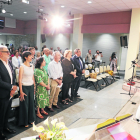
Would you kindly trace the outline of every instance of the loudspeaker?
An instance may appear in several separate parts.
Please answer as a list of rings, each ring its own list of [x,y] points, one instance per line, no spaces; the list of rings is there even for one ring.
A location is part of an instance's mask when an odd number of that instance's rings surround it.
[[[41,37],[42,43],[46,42],[46,39],[45,34],[41,34]]]
[[[120,43],[122,47],[124,47],[128,46],[127,40],[127,36],[120,36]]]

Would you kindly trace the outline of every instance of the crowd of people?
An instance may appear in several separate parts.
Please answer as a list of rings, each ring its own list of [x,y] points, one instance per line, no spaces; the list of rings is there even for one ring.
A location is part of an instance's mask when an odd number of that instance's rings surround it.
[[[44,118],[43,115],[50,115],[44,108],[48,107],[49,111],[52,112],[56,109],[60,108],[57,103],[58,103],[58,95],[62,89],[62,97],[61,101],[64,105],[68,105],[75,100],[73,99],[81,96],[77,93],[79,88],[82,75],[85,71],[85,65],[83,60],[81,57],[81,53],[80,49],[74,49],[74,54],[72,57],[72,50],[66,49],[63,55],[60,48],[58,46],[57,50],[50,49],[44,46],[41,53],[34,47],[30,47],[24,51],[21,46],[16,51],[13,46],[9,49],[5,46],[1,45],[0,48],[0,107],[0,120],[1,118],[0,127],[0,139],[6,140],[7,139],[4,133],[5,131],[11,133],[15,133],[16,131],[10,128],[8,124],[8,118],[11,108],[12,99],[19,85],[19,97],[20,101],[18,123],[19,126],[29,127],[29,124],[34,124],[32,123],[36,120],[36,116],[40,118],[40,119]],[[19,70],[19,74],[18,83],[16,80],[15,70]],[[69,95],[69,90],[71,87],[71,95]],[[35,114],[35,109],[37,110]]]
[[[62,92],[62,98],[61,100],[62,104],[67,105],[73,102],[75,98],[80,97],[78,91],[80,84],[82,76],[85,72],[85,64],[81,56],[81,49],[74,49],[74,54],[72,57],[72,51],[67,48],[62,55],[62,49],[58,47],[56,51],[51,47],[50,49],[45,46],[42,47],[42,51],[40,53],[37,49],[37,47],[31,47],[24,49],[20,46],[16,51],[13,46],[9,49],[5,46],[1,45],[0,48],[0,108],[0,112],[2,112],[0,115],[1,122],[0,123],[0,139],[6,140],[6,137],[2,131],[6,131],[10,133],[15,133],[15,130],[9,128],[8,122],[8,118],[11,107],[12,99],[18,86],[19,88],[19,97],[20,101],[18,123],[19,126],[29,127],[29,124],[34,124],[32,123],[36,120],[36,116],[43,120],[43,115],[49,115],[49,113],[45,110],[46,106],[50,112],[54,112],[54,109],[59,109],[58,102],[58,97],[61,90]],[[86,63],[94,63],[95,67],[99,67],[101,61],[101,57],[103,57],[102,53],[98,49],[93,59],[92,53],[91,55],[91,50],[89,50],[85,58]],[[116,69],[117,61],[116,53],[112,53],[110,60],[110,67],[112,70]],[[18,70],[19,72],[18,81],[16,78],[15,71]],[[71,87],[71,94],[69,94],[69,90]]]

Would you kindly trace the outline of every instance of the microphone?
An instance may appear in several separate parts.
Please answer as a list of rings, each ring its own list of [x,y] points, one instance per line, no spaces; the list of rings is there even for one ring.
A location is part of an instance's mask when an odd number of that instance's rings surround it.
[[[136,64],[136,62],[134,61],[130,61],[133,63],[131,64]]]

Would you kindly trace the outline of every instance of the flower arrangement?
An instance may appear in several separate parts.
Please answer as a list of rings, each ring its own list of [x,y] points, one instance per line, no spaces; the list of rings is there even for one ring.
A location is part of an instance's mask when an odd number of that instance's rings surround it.
[[[39,139],[42,140],[66,140],[66,137],[64,132],[63,131],[68,129],[65,125],[65,123],[63,122],[57,122],[57,119],[55,119],[51,121],[52,126],[52,130],[49,125],[48,118],[44,121],[44,123],[48,128],[46,129],[42,126],[37,127],[33,122],[33,131],[37,131],[39,134]]]

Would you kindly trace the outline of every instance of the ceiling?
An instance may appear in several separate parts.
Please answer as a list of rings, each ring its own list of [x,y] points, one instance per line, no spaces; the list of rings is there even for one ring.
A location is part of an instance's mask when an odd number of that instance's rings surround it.
[[[140,8],[140,0],[39,0],[39,4],[38,4],[38,0],[29,0],[29,2],[31,3],[27,4],[20,2],[23,0],[13,0],[13,4],[11,5],[4,5],[4,9],[5,8],[7,12],[9,12],[13,13],[13,16],[9,16],[11,15],[7,13],[5,14],[0,14],[0,16],[8,17],[17,19],[22,20],[32,20],[37,19],[38,15],[41,15],[36,12],[38,8],[38,5],[42,5],[45,7],[43,8],[44,12],[49,14],[50,15],[58,13],[61,14],[69,15],[70,11],[72,15],[81,13],[82,14],[92,14],[103,13],[114,12],[125,11],[129,11],[134,8]],[[86,3],[89,1],[93,2],[90,4]],[[61,8],[62,5],[66,6],[63,8]],[[27,12],[27,14],[22,13],[24,12]]]

